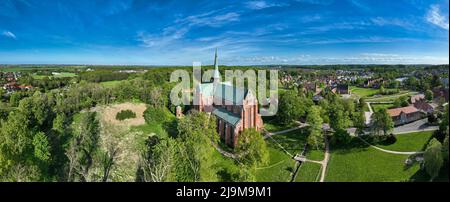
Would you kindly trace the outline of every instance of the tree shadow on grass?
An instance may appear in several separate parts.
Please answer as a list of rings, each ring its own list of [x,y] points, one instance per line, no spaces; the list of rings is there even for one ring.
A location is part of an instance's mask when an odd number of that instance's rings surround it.
[[[363,142],[363,141],[356,137],[352,137],[352,138],[348,144],[340,145],[334,145],[331,149],[334,153],[341,154],[345,154],[363,151],[366,151],[370,146]]]
[[[178,122],[176,118],[175,118],[165,122],[162,125],[163,128],[167,133],[170,137],[175,138],[178,136],[178,132],[177,125],[178,127]]]
[[[272,137],[273,139],[272,141],[281,145],[283,148],[291,153],[296,153],[301,152],[303,148],[305,143],[306,143],[307,135],[304,130],[300,129],[298,129],[285,134],[279,134]]]
[[[218,176],[220,182],[232,182],[233,180],[232,174],[230,172],[229,173],[227,169],[223,168],[221,169],[217,172],[217,176]]]

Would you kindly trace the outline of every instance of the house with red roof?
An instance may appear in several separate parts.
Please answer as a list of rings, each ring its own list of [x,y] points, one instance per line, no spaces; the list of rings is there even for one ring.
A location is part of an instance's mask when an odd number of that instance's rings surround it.
[[[416,121],[423,118],[426,114],[412,105],[410,105],[410,106],[398,108],[391,109],[387,110],[388,114],[390,115],[394,122],[395,127],[396,126],[405,124]]]

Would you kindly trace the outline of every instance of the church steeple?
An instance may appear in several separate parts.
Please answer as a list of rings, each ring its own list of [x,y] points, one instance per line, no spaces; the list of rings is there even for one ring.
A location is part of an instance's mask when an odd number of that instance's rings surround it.
[[[220,74],[218,66],[217,47],[215,51],[214,66],[215,68],[213,78],[215,83],[216,82],[220,82]]]

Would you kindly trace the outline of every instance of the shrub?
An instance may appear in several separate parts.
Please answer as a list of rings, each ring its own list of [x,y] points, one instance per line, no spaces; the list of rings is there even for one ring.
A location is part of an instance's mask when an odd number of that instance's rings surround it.
[[[136,114],[133,111],[129,110],[123,110],[119,112],[116,115],[116,120],[120,120],[120,121],[131,118],[136,118]]]
[[[165,122],[169,120],[170,117],[169,116],[167,111],[163,108],[148,107],[144,113],[144,118],[147,124],[148,123],[155,123],[160,124]]]

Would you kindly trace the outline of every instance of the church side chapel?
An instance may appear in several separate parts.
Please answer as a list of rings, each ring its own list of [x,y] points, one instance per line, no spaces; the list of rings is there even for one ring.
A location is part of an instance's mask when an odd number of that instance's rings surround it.
[[[194,91],[194,96],[198,97],[199,103],[193,107],[199,111],[209,113],[215,116],[217,121],[217,128],[221,141],[233,148],[238,142],[239,134],[246,129],[250,128],[254,128],[258,131],[262,129],[263,125],[263,122],[258,110],[258,101],[255,93],[247,89],[234,86],[231,82],[221,82],[221,78],[218,66],[217,51],[216,49],[214,64],[215,69],[214,71],[213,80],[210,82],[198,84]]]

